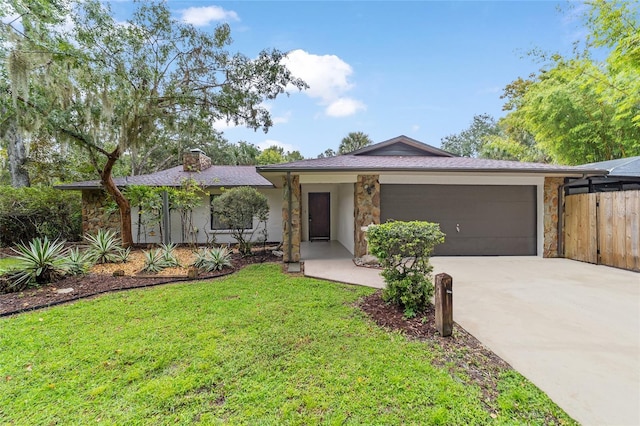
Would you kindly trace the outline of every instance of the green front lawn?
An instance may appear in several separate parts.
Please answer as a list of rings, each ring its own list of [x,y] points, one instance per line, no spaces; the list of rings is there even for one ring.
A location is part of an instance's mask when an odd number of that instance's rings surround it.
[[[0,274],[14,267],[19,263],[16,259],[9,257],[5,258],[0,258]]]
[[[429,343],[410,341],[400,334],[384,331],[367,319],[351,302],[373,290],[284,275],[276,264],[250,266],[224,279],[207,282],[179,284],[118,293],[41,311],[0,319],[0,424],[180,424],[203,423],[395,424],[406,423],[439,424],[525,423],[542,425],[552,414],[568,424],[573,422],[541,392],[518,374],[506,373],[498,385],[502,395],[488,408],[478,387],[468,385],[445,367],[435,367],[431,361],[440,355],[440,348]]]

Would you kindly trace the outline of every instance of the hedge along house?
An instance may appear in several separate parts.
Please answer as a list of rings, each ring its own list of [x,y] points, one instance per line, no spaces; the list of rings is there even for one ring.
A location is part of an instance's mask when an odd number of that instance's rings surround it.
[[[548,257],[558,257],[559,200],[564,179],[606,175],[607,171],[599,168],[582,168],[544,164],[457,157],[452,154],[404,136],[395,138],[340,156],[258,167],[258,172],[278,188],[282,188],[283,249],[285,262],[300,261],[300,241],[336,240],[357,258],[367,253],[365,234],[366,226],[392,220],[424,220],[439,223],[446,236],[445,243],[435,249],[435,255],[481,256],[486,255],[534,255]]]
[[[184,153],[182,165],[151,174],[135,176],[114,178],[116,185],[122,189],[132,185],[140,185],[156,187],[181,187],[186,180],[192,179],[204,189],[201,204],[192,211],[190,232],[186,236],[180,214],[170,211],[169,223],[170,227],[170,241],[176,243],[192,243],[204,244],[214,240],[219,243],[231,243],[235,242],[226,228],[216,220],[211,211],[211,199],[221,193],[223,189],[241,186],[252,186],[266,196],[270,207],[269,219],[266,224],[268,241],[282,241],[281,191],[259,174],[254,166],[228,166],[212,165],[211,160],[199,148]],[[83,233],[94,233],[99,229],[109,229],[119,232],[120,222],[118,213],[110,214],[106,208],[110,202],[110,197],[103,189],[99,181],[87,181],[56,186],[63,190],[82,190]],[[160,243],[160,222],[139,223],[138,207],[132,205],[132,222],[133,238],[135,243]],[[256,230],[256,235],[261,234],[264,225],[255,221],[247,226],[248,231]],[[138,225],[143,227],[141,234],[137,233]]]

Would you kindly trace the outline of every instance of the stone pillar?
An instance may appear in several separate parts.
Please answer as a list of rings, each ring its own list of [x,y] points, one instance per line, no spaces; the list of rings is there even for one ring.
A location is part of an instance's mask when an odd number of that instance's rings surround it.
[[[298,175],[291,175],[291,188],[286,177],[284,178],[283,193],[282,215],[283,221],[283,261],[288,263],[291,262],[300,262],[301,224],[301,189]],[[289,257],[289,234],[291,234],[291,257]],[[289,194],[291,194],[291,211],[289,211]],[[289,227],[289,218],[291,214],[291,230]]]
[[[108,213],[105,208],[112,202],[110,197],[103,189],[82,190],[82,222],[84,234],[96,234],[99,229],[114,231],[120,237],[120,215],[118,209],[114,212]]]
[[[358,175],[355,187],[354,205],[355,217],[355,242],[354,253],[355,257],[361,257],[367,254],[367,243],[365,239],[365,233],[362,228],[372,224],[380,224],[380,192],[379,175]]]
[[[564,182],[564,178],[560,177],[545,177],[543,194],[544,202],[544,240],[543,257],[548,258],[552,258],[559,257],[558,248],[558,221],[564,219],[558,216],[558,204],[562,201],[558,199],[558,189]]]

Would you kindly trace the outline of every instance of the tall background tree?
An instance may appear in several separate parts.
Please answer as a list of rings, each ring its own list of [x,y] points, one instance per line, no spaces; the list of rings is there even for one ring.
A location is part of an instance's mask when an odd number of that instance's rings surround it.
[[[457,134],[449,135],[441,139],[441,145],[442,149],[461,156],[470,157],[476,157],[480,156],[483,146],[487,141],[489,137],[498,135],[500,131],[496,120],[489,114],[474,115],[472,122],[468,128]]]
[[[135,157],[138,150],[179,138],[202,140],[217,119],[225,119],[236,124],[266,131],[274,124],[263,102],[283,94],[288,84],[300,89],[307,87],[304,82],[293,77],[282,63],[285,54],[277,50],[264,50],[252,59],[229,50],[231,42],[229,25],[219,25],[211,35],[174,19],[164,3],[142,2],[126,25],[116,22],[107,5],[95,0],[69,3],[65,11],[73,23],[69,31],[43,20],[37,9],[39,2],[13,0],[11,12],[22,16],[18,24],[3,25],[0,41],[7,47],[6,64],[8,81],[3,81],[3,99],[11,98],[19,128],[26,132],[29,126],[58,140],[81,147],[86,157],[98,173],[104,187],[119,207],[122,225],[121,231],[124,245],[132,244],[130,204],[113,182],[112,176],[114,168],[125,153]]]
[[[369,136],[363,132],[359,131],[355,132],[351,132],[346,136],[342,139],[338,149],[338,155],[342,155],[365,147],[372,144],[373,142]]]
[[[506,108],[510,112],[505,118],[508,122],[531,135],[541,151],[547,153],[553,162],[568,164],[577,164],[601,161],[640,154],[640,19],[639,2],[594,0],[587,3],[582,19],[588,33],[584,46],[577,48],[571,57],[536,52],[532,53],[545,61],[547,65],[538,73],[526,79],[518,79],[505,88]],[[595,59],[603,55],[607,57],[603,60]]]

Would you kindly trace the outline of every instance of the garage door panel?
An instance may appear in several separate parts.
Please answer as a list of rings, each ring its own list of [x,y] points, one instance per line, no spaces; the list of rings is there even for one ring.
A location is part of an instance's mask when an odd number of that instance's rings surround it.
[[[408,185],[382,184],[381,189],[381,220],[384,222],[390,219],[401,220],[423,220],[440,223],[440,227],[446,234],[445,243],[436,247],[434,255],[535,255],[537,250],[536,235],[536,186],[513,186],[505,185],[485,186],[463,185]]]

